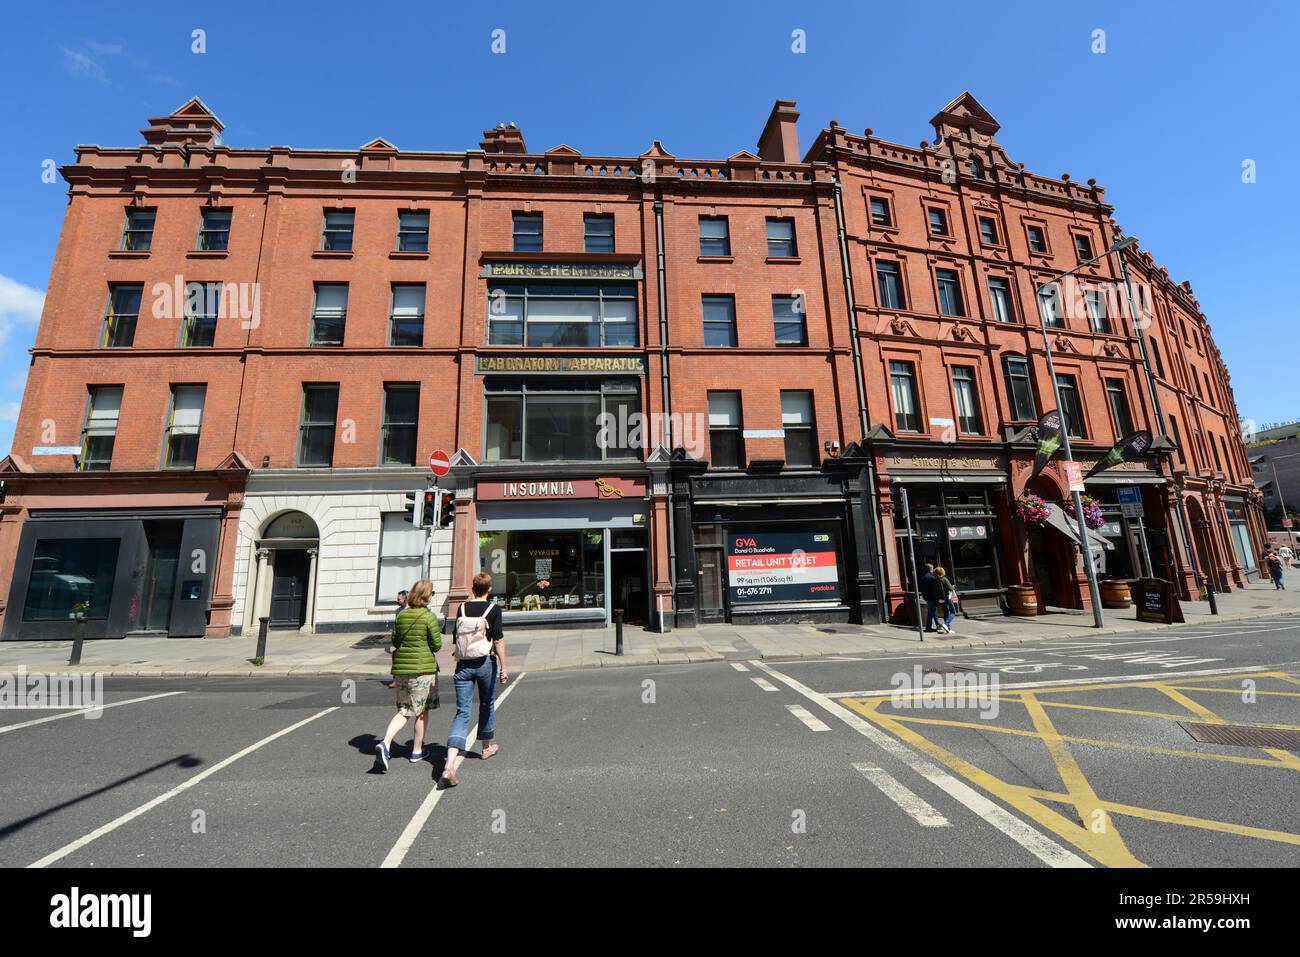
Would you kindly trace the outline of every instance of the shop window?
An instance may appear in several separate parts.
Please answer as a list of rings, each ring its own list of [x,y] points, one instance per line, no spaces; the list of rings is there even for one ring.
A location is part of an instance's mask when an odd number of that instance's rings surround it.
[[[895,427],[898,432],[920,432],[920,411],[913,363],[902,361],[890,361],[889,366],[894,405]]]
[[[871,220],[874,225],[887,227],[892,226],[892,217],[888,200],[882,197],[870,197],[870,204]]]
[[[335,437],[339,386],[333,384],[304,385],[302,414],[299,430],[298,466],[303,467],[331,467]]]
[[[736,469],[745,467],[745,456],[742,426],[741,393],[732,391],[719,391],[707,393],[711,466],[716,469]]]
[[[381,528],[376,590],[376,603],[382,605],[396,604],[397,592],[404,590],[409,590],[412,584],[421,577],[425,536],[424,530],[413,527],[404,512],[381,513]]]
[[[1073,375],[1057,374],[1056,379],[1058,392],[1060,397],[1061,411],[1065,417],[1067,426],[1067,432],[1070,438],[1083,439],[1087,437],[1078,393],[1077,380]]]
[[[150,250],[156,215],[156,209],[129,208],[126,212],[125,222],[121,245],[123,251],[145,252]]]
[[[165,439],[163,467],[167,469],[195,469],[200,436],[200,431],[206,392],[206,385],[173,385],[171,389],[171,400]]]
[[[525,213],[517,212],[512,214],[512,248],[514,252],[543,252],[543,215],[538,213]]]
[[[881,308],[888,309],[902,310],[906,308],[900,271],[898,263],[882,260],[877,260],[876,268]]]
[[[426,295],[426,286],[422,284],[394,284],[392,288],[389,333],[389,345],[403,347],[422,347],[424,339],[424,315]]]
[[[1015,321],[1010,288],[1008,280],[1001,277],[991,277],[988,282],[994,320],[1003,323]]]
[[[316,346],[343,346],[349,291],[348,284],[316,284],[313,309],[310,345]]]
[[[109,470],[111,461],[124,386],[90,386],[86,420],[82,431],[81,453],[77,466],[83,471]]]
[[[1002,577],[996,538],[997,517],[986,491],[942,492],[936,486],[909,487],[910,508],[914,523],[915,560],[919,571],[925,563],[945,567],[958,593],[986,591],[1000,588]],[[909,567],[906,531],[899,528],[898,543],[904,568]]]
[[[1023,356],[1005,355],[1003,361],[1010,415],[1014,421],[1032,421],[1037,419],[1028,359]]]
[[[143,288],[142,284],[111,284],[101,343],[104,348],[125,348],[132,346],[137,323]]]
[[[428,211],[410,210],[398,211],[398,224],[397,247],[398,251],[415,252],[428,252],[430,215]]]
[[[197,249],[204,251],[224,251],[228,250],[232,218],[232,209],[207,208],[201,211],[200,229],[197,242]]]
[[[702,299],[704,345],[711,347],[735,347],[737,343],[736,317],[734,295],[704,295]]]
[[[725,257],[731,255],[729,236],[729,225],[727,217],[699,216],[699,230],[700,256],[708,256]]]
[[[1115,429],[1117,440],[1130,434],[1134,430],[1126,393],[1122,380],[1116,379],[1106,379],[1106,387],[1112,420]]]
[[[420,391],[419,384],[405,384],[385,383],[384,388],[384,405],[381,444],[380,465],[397,465],[414,466],[416,462],[416,447]]]
[[[983,433],[983,426],[974,368],[969,366],[953,366],[951,372],[959,431],[963,434],[978,435]]]
[[[782,426],[784,433],[785,459],[787,466],[793,468],[813,468],[819,464],[814,424],[813,397],[811,391],[782,391],[780,395],[781,403]]]
[[[584,252],[589,253],[615,253],[614,224],[614,216],[608,215],[585,214],[584,219]]]
[[[604,380],[539,377],[532,379],[498,379],[492,376],[485,381],[485,461],[591,461],[638,458],[642,452],[638,424],[640,408],[639,382],[629,379],[608,379]]]
[[[789,345],[802,346],[807,344],[807,336],[805,319],[806,313],[806,302],[802,295],[791,296],[781,295],[773,295],[772,300],[775,340],[776,345],[781,346]]]
[[[794,220],[787,218],[767,218],[766,227],[768,258],[793,258],[798,255],[795,234]]]
[[[181,346],[186,348],[214,346],[215,330],[220,311],[223,288],[223,283],[205,283],[194,282],[186,284],[185,313],[181,333]]]
[[[940,315],[955,317],[964,315],[964,307],[958,274],[955,270],[943,269],[937,269],[936,274]]]
[[[479,534],[479,567],[493,576],[492,600],[510,612],[548,611],[572,609],[604,609],[605,603],[604,529],[586,530],[484,532]]]
[[[321,250],[347,252],[352,250],[355,214],[354,210],[325,210],[324,219]]]
[[[22,617],[24,622],[65,621],[77,610],[83,611],[88,620],[102,620],[108,617],[121,539],[113,538],[47,538],[36,541]]]
[[[636,286],[617,285],[532,283],[528,284],[494,284],[488,289],[488,344],[493,345],[512,345],[572,347],[634,347],[638,342]]]

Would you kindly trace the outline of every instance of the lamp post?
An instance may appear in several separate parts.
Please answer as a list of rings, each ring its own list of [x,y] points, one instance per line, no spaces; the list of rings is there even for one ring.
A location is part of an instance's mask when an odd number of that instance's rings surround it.
[[[1040,323],[1049,375],[1057,408],[1067,420],[1062,433],[1064,458],[1068,462],[1074,462],[1069,436],[1070,424],[1064,411],[1050,343],[1046,309],[1044,303],[1046,296],[1051,295],[1050,288],[1077,271],[1133,244],[1132,237],[1119,241],[1100,255],[1077,265],[1068,271],[1061,273],[1038,285],[1036,292],[1040,317]],[[1088,582],[1095,627],[1104,628],[1104,619],[1095,566],[1080,491],[1072,488],[1071,493],[1078,523],[1079,539]]]

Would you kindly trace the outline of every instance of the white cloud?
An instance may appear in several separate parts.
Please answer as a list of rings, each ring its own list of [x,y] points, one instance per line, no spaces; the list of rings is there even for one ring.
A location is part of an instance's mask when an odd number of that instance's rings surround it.
[[[86,46],[92,51],[97,54],[104,55],[121,55],[124,51],[122,44],[106,44],[91,40],[86,42]]]
[[[63,47],[62,51],[65,57],[65,66],[75,75],[81,75],[88,76],[100,82],[107,82],[107,76],[103,68],[93,59],[84,53]]]
[[[0,343],[4,343],[11,332],[18,328],[34,327],[39,321],[46,293],[0,274]]]

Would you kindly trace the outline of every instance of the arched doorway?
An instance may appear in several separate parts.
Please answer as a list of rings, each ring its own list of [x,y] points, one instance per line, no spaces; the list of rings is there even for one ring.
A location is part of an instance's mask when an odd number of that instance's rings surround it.
[[[1026,533],[1029,568],[1032,582],[1037,586],[1040,603],[1045,606],[1079,607],[1080,603],[1075,585],[1076,547],[1056,530],[1043,526],[1031,526]],[[1064,494],[1052,477],[1045,473],[1036,477],[1026,488],[1027,493],[1039,496],[1048,502],[1058,503]]]
[[[256,628],[261,617],[268,617],[270,628],[310,631],[314,629],[314,607],[319,531],[314,519],[300,511],[285,511],[271,517],[264,525],[256,542],[253,573],[254,579],[249,627]]]

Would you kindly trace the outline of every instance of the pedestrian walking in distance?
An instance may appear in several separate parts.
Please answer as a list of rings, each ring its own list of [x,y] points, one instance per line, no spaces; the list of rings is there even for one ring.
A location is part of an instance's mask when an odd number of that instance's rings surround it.
[[[935,573],[935,566],[930,563],[925,563],[924,572],[920,580],[920,593],[926,604],[926,615],[925,632],[932,632],[937,630],[937,619],[936,612],[939,595],[937,587],[938,579]]]
[[[408,590],[403,589],[398,592],[396,598],[398,609],[398,614],[403,609],[407,607]],[[396,687],[396,681],[391,679],[384,684],[391,689]],[[388,651],[390,658],[394,655],[395,649],[390,640]]]
[[[1275,590],[1285,590],[1283,564],[1277,552],[1273,551],[1268,554],[1267,559],[1267,567],[1271,578],[1275,586]]]
[[[1294,555],[1293,551],[1289,546],[1284,544],[1280,548],[1278,552],[1279,556],[1285,568],[1290,569]]]
[[[945,617],[937,624],[941,634],[955,634],[952,630],[951,625],[957,614],[957,605],[958,597],[952,585],[946,577],[946,570],[941,566],[936,566],[933,571],[937,579],[934,586],[938,599],[938,609]]]
[[[376,745],[376,770],[388,771],[392,741],[410,718],[415,718],[410,760],[413,764],[424,759],[424,737],[429,709],[438,707],[437,677],[438,669],[436,654],[442,643],[438,618],[428,607],[433,595],[432,583],[428,580],[419,580],[413,585],[407,597],[407,606],[399,612],[393,625],[392,640],[394,651],[391,671],[396,683],[398,713],[390,721],[383,740]]]
[[[479,696],[479,716],[477,738],[482,743],[481,758],[488,759],[498,752],[499,747],[495,742],[495,699],[497,682],[507,683],[505,640],[503,636],[501,607],[489,599],[493,581],[491,575],[480,571],[471,582],[472,598],[461,605],[453,627],[454,652],[457,662],[454,678],[456,711],[448,741],[448,753],[441,780],[444,788],[458,785],[456,766],[459,753],[467,748],[467,739],[475,689]]]

